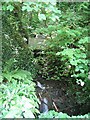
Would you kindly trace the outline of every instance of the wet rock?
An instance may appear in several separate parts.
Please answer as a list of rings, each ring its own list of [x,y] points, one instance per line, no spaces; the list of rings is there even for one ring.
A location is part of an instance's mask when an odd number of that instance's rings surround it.
[[[47,113],[48,111],[48,100],[45,98],[44,97],[41,101],[40,110],[41,113]]]
[[[38,87],[43,90],[45,90],[45,88],[41,83],[37,81],[37,87]]]

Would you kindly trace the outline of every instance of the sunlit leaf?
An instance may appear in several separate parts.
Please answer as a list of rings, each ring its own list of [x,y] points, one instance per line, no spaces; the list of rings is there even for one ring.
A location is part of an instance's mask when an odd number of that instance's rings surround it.
[[[46,18],[45,14],[40,14],[39,12],[38,17],[40,21],[45,20],[46,20]]]
[[[13,11],[14,7],[15,6],[9,5],[7,6],[7,10]]]

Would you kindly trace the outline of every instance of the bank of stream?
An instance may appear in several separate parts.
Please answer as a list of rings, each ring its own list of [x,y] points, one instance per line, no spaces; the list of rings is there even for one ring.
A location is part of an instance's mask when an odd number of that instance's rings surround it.
[[[85,105],[81,105],[76,102],[75,95],[71,93],[66,92],[68,91],[68,87],[69,87],[66,83],[65,81],[64,83],[62,79],[62,82],[58,81],[46,80],[44,79],[40,76],[39,75],[36,79],[37,82],[41,84],[43,88],[37,87],[36,92],[37,90],[37,95],[40,100],[44,98],[46,98],[48,102],[47,104],[48,106],[48,110],[54,110],[58,112],[61,112],[66,113],[71,116],[74,115],[76,116],[77,115],[83,114],[82,115],[87,113],[90,112],[89,107],[89,106],[86,107]],[[42,109],[44,109],[43,107]]]

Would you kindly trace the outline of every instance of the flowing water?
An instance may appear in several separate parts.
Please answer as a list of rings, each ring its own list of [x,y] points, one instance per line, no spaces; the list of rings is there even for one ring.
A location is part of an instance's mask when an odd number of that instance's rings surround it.
[[[76,115],[89,113],[87,112],[89,109],[88,107],[86,111],[86,108],[84,112],[83,110],[81,111],[82,108],[83,107],[78,104],[77,103],[75,99],[75,96],[67,92],[68,88],[68,86],[65,82],[55,81],[54,80],[48,81],[39,77],[35,80],[38,80],[38,84],[39,86],[37,88],[37,95],[41,102],[40,111],[41,112],[47,112],[49,110],[54,110],[58,112],[63,112],[68,114],[69,115]],[[40,100],[42,99],[43,101]]]

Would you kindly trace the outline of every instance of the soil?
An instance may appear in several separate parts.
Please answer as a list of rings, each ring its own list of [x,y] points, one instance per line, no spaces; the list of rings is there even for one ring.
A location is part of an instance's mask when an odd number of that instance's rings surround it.
[[[88,106],[85,110],[85,105],[82,106],[82,105],[77,104],[75,97],[75,95],[71,93],[68,92],[68,84],[67,86],[66,82],[55,81],[53,80],[54,81],[50,80],[46,80],[40,77],[40,76],[35,80],[41,83],[41,86],[42,84],[45,88],[45,90],[43,90],[39,88],[36,89],[38,98],[40,98],[40,96],[43,98],[47,98],[48,102],[49,111],[50,110],[54,110],[58,112],[61,112],[66,113],[71,116],[74,115],[78,115],[83,114],[81,115],[88,113],[88,111],[90,111]]]

